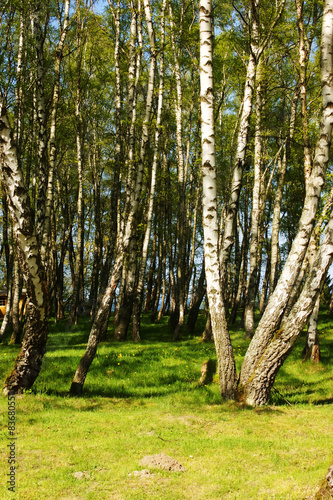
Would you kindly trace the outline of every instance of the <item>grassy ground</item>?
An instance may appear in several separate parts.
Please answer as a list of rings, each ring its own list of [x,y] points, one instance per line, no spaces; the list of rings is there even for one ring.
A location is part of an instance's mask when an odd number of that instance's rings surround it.
[[[278,375],[269,407],[254,409],[221,402],[216,382],[203,388],[199,384],[201,363],[214,355],[213,345],[201,343],[198,336],[183,339],[177,343],[171,342],[166,322],[153,326],[143,323],[142,341],[139,345],[128,342],[120,344],[111,340],[101,344],[86,381],[83,399],[71,399],[66,395],[89,333],[89,323],[86,319],[78,326],[69,329],[65,323],[51,326],[48,349],[40,376],[32,390],[16,399],[16,494],[8,493],[6,483],[9,466],[7,462],[9,438],[7,427],[7,398],[0,398],[1,427],[0,480],[0,499],[7,499],[161,499],[165,500],[228,499],[300,499],[311,498],[325,474],[332,457],[333,428],[332,419],[333,385],[333,321],[323,313],[320,321],[321,363],[316,366],[300,360],[305,337],[303,335]],[[186,468],[186,472],[167,472],[151,469],[152,477],[138,477],[128,474],[140,469],[140,458],[162,452],[176,459]],[[0,374],[2,381],[12,367],[18,348],[4,342],[0,347]],[[237,363],[241,364],[247,345],[242,331],[233,330],[232,337]],[[74,476],[75,472],[85,473],[80,480]],[[197,335],[204,325],[202,321],[198,326]]]

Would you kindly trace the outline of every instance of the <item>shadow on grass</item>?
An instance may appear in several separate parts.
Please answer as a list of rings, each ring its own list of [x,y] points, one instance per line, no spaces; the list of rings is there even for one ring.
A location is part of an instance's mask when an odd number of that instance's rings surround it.
[[[219,387],[215,382],[207,387],[199,387],[200,369],[204,360],[216,357],[214,343],[200,343],[199,338],[206,320],[201,316],[195,334],[186,337],[186,325],[180,342],[172,342],[167,317],[162,318],[161,323],[151,324],[149,316],[144,315],[142,319],[142,337],[138,345],[131,340],[119,343],[112,338],[113,330],[112,319],[110,322],[107,340],[99,345],[97,354],[89,371],[83,392],[83,399],[98,397],[140,402],[154,398],[174,397],[181,398],[183,394],[195,404],[223,404],[219,394]],[[302,363],[301,356],[305,341],[305,332],[301,335],[286,362],[280,370],[275,385],[278,391],[272,391],[270,404],[278,407],[301,404],[333,404],[332,392],[329,388],[328,372],[332,373],[332,328],[324,327],[326,333],[321,335],[322,360],[317,367],[309,362]],[[84,354],[91,327],[90,318],[81,318],[79,325],[67,326],[66,319],[55,324],[51,321],[47,351],[40,375],[30,393],[43,394],[64,398],[68,397],[69,389],[80,358]],[[240,365],[246,350],[248,342],[240,330],[231,331],[232,342]],[[19,349],[19,346],[5,346],[9,353]],[[268,406],[264,411],[272,411]],[[329,327],[333,323],[327,320]]]

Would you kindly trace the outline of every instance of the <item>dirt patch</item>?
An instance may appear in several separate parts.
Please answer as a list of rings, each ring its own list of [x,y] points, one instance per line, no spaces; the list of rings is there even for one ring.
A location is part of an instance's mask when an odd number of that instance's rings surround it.
[[[128,474],[129,476],[142,477],[146,478],[155,476],[156,475],[152,473],[148,470],[150,469],[144,469],[140,471],[135,471],[131,473]]]
[[[166,471],[177,472],[185,472],[187,469],[176,460],[171,457],[162,453],[160,454],[146,456],[140,460],[139,465],[143,466],[159,468]]]
[[[73,473],[73,476],[77,479],[89,479],[90,477],[89,473],[86,471],[80,471]]]

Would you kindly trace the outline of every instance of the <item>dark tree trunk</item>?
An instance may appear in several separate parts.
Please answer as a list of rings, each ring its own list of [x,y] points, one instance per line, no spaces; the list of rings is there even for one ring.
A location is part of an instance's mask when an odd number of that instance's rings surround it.
[[[200,276],[198,282],[192,305],[189,311],[187,322],[188,333],[193,334],[199,312],[202,301],[205,295],[206,290],[205,285],[205,270],[203,262]]]

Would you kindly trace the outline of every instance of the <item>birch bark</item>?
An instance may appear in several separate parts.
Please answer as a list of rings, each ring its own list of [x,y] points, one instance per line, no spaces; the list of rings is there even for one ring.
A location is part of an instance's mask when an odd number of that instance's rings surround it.
[[[22,172],[18,164],[16,150],[5,106],[1,98],[0,103],[0,164],[9,203],[9,209],[13,222],[14,235],[17,241],[21,256],[21,268],[25,278],[28,297],[25,331],[20,351],[15,361],[13,370],[6,379],[3,390],[5,395],[21,393],[32,386],[40,371],[45,350],[48,331],[48,294],[46,286],[44,269],[41,260],[28,193],[24,184]]]
[[[307,279],[304,287],[286,322],[280,330],[276,331],[274,336],[271,341],[262,354],[262,357],[256,368],[252,374],[252,378],[248,385],[246,392],[246,403],[253,406],[260,406],[266,404],[277,373],[286,358],[313,310],[314,305],[318,299],[322,285],[329,267],[333,259],[333,212],[331,212],[330,220],[325,233],[325,238],[319,249],[312,269]]]
[[[65,0],[64,13],[64,20],[58,44],[56,48],[54,72],[54,78],[52,102],[49,144],[49,163],[45,210],[43,224],[41,255],[43,261],[45,262],[51,230],[51,222],[53,203],[54,198],[53,194],[54,186],[54,175],[56,160],[56,125],[59,99],[60,85],[60,71],[66,36],[68,31],[69,19],[69,12],[70,0]],[[61,28],[61,19],[59,19],[59,24]]]
[[[83,31],[84,21],[81,17],[79,9],[79,4],[77,4],[77,11],[78,21],[76,37],[76,41],[79,52],[77,58],[77,77],[75,93],[75,108],[76,130],[77,175],[78,180],[77,203],[77,240],[75,258],[75,266],[73,290],[71,306],[69,318],[69,322],[77,324],[78,320],[80,299],[80,289],[82,285],[83,262],[84,242],[84,211],[83,188],[84,146],[84,126],[82,112],[82,100],[83,96],[82,87],[83,54],[84,46]]]
[[[234,231],[244,168],[251,114],[252,110],[254,88],[256,75],[257,65],[264,50],[270,38],[273,29],[280,18],[285,4],[285,0],[276,3],[276,15],[264,39],[260,41],[260,34],[261,30],[260,21],[260,0],[251,0],[250,5],[250,21],[251,25],[250,32],[251,35],[249,60],[247,66],[247,71],[242,104],[242,110],[237,139],[237,148],[233,166],[233,170],[230,193],[224,225],[224,229],[222,243],[220,251],[221,269],[221,275],[223,287],[227,274],[227,268],[234,239]]]
[[[42,10],[41,4],[38,0],[36,3],[36,9],[33,15],[34,34],[35,38],[36,56],[36,100],[37,112],[38,134],[38,175],[37,198],[37,207],[36,226],[37,236],[40,244],[42,241],[43,229],[45,218],[46,194],[48,179],[47,135],[46,118],[46,108],[44,86],[44,46],[45,36],[42,29],[41,22]]]
[[[174,292],[175,298],[175,306],[174,317],[172,321],[173,327],[173,335],[174,341],[178,339],[183,326],[185,315],[185,283],[184,268],[185,240],[186,204],[185,200],[186,166],[184,162],[183,139],[182,113],[183,107],[183,98],[181,76],[179,60],[175,39],[175,27],[173,17],[173,12],[171,3],[169,3],[169,13],[171,33],[171,42],[174,60],[174,68],[176,84],[176,97],[175,104],[176,126],[177,171],[178,200],[177,229],[177,240],[178,244],[177,251],[177,269]]]
[[[279,239],[280,221],[281,207],[287,163],[289,157],[290,145],[294,135],[296,114],[298,95],[298,91],[295,91],[291,105],[289,128],[289,133],[284,150],[282,159],[279,166],[277,177],[277,187],[274,202],[272,225],[271,244],[271,259],[270,280],[269,295],[272,294],[277,282],[277,270],[279,247]]]
[[[236,369],[226,319],[220,279],[220,270],[218,254],[218,228],[215,150],[214,113],[213,78],[213,41],[212,18],[212,7],[211,0],[200,0],[199,7],[200,39],[200,90],[201,112],[201,133],[203,192],[203,216],[205,267],[207,286],[207,292],[213,333],[217,355],[220,386],[220,391],[223,398],[234,399],[236,384]]]

